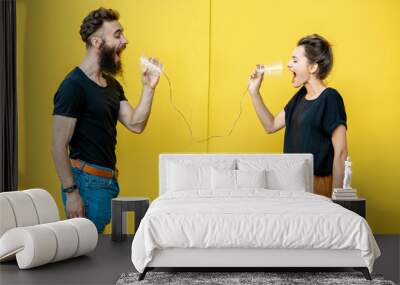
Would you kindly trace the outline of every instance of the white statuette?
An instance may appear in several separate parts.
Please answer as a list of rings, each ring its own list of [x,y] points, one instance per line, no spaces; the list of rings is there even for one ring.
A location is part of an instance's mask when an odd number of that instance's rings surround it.
[[[351,185],[352,173],[352,165],[350,157],[347,157],[347,159],[345,162],[344,180],[343,181],[343,189],[352,189]]]

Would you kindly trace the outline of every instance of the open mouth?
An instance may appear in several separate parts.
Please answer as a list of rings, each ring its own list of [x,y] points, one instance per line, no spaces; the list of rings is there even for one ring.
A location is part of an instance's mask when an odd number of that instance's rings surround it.
[[[119,48],[121,49],[117,49],[115,52],[115,54],[118,60],[119,59],[121,58],[122,51],[123,53],[124,48]]]
[[[294,81],[296,77],[296,73],[293,71],[292,70],[293,75],[292,79],[292,83]]]

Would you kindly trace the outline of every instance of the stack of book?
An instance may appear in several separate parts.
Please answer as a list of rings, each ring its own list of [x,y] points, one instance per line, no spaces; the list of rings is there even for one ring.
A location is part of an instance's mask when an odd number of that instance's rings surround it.
[[[351,189],[334,188],[332,195],[332,199],[337,200],[353,200],[358,199],[357,194],[357,190],[353,188]]]

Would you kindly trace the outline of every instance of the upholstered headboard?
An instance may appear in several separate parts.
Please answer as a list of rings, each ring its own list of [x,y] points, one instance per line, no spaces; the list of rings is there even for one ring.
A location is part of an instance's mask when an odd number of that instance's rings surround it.
[[[223,164],[227,165],[231,164],[233,169],[245,168],[250,169],[255,165],[265,165],[269,168],[273,168],[277,165],[283,165],[290,168],[293,165],[300,165],[305,176],[300,179],[305,179],[307,187],[304,191],[313,192],[313,158],[312,154],[212,154],[206,153],[208,154],[160,154],[159,163],[159,193],[160,195],[167,192],[168,178],[168,169],[172,163],[188,164],[193,165],[214,165]],[[281,174],[284,175],[286,170],[283,170]]]

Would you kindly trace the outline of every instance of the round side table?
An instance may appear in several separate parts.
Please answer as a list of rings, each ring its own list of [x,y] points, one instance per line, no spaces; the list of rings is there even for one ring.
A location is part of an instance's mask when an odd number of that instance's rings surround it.
[[[148,208],[150,203],[149,198],[139,197],[120,197],[112,199],[112,241],[122,241],[126,239],[126,212],[133,211],[135,214],[134,229],[135,233],[137,229]]]

